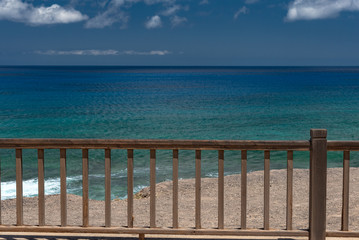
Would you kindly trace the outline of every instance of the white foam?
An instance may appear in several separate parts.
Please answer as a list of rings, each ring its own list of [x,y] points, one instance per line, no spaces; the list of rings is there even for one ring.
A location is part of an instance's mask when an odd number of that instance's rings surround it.
[[[2,182],[1,185],[1,200],[16,198],[16,182],[14,181],[10,181],[6,182]],[[36,177],[35,179],[31,179],[23,181],[23,196],[26,197],[33,197],[38,195],[38,180]],[[60,194],[60,179],[58,178],[54,178],[52,179],[47,179],[45,182],[45,191],[46,195]]]
[[[205,177],[212,178],[217,178],[218,177],[218,173],[216,172],[208,172],[210,173],[206,173],[205,176]]]
[[[33,197],[38,196],[38,178],[23,180],[23,197]],[[6,182],[1,182],[1,200],[10,199],[16,198],[16,181],[10,181]],[[60,178],[51,178],[45,180],[45,194],[48,195],[60,194]],[[67,177],[67,183],[68,187],[72,180],[77,182],[82,180],[82,175]],[[142,189],[149,186],[147,185],[136,185],[133,190],[135,194]],[[81,192],[81,184],[79,189],[73,188],[79,184],[74,184],[71,189],[68,189],[68,192]],[[93,177],[94,178],[104,178],[104,174],[89,174],[89,178]],[[111,176],[114,177],[124,176],[120,174],[116,173],[112,173]],[[127,199],[127,194],[120,198],[122,199]],[[171,179],[166,179],[166,181],[173,180]]]

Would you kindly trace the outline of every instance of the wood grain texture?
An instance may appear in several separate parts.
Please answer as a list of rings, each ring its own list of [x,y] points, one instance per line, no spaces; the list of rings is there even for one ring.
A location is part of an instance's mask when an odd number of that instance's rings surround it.
[[[39,226],[44,226],[45,224],[45,197],[44,178],[44,149],[38,149],[38,212]]]
[[[265,151],[264,154],[264,230],[269,230],[269,226],[270,210],[270,153],[269,151]]]
[[[330,151],[359,151],[359,141],[327,141],[327,150]]]
[[[219,150],[218,153],[218,229],[223,229],[224,227],[224,152],[223,150]]]
[[[128,149],[127,152],[127,225],[129,228],[133,228],[133,149]]]
[[[67,226],[67,192],[66,173],[66,149],[60,149],[60,194],[61,220],[61,226]]]
[[[104,149],[108,148],[113,149],[171,149],[195,150],[199,149],[204,150],[286,150],[309,151],[310,144],[309,141],[260,141],[238,140],[127,140],[115,139],[111,140],[101,139],[4,139],[0,138],[0,148],[31,148],[35,149],[39,148],[50,149]],[[351,145],[359,150],[359,142],[355,142]]]
[[[156,150],[152,149],[150,151],[150,226],[151,228],[155,228],[156,226]]]
[[[64,227],[52,226],[0,226],[0,232],[14,232],[15,234],[18,232],[39,233],[37,232],[46,233],[76,233],[97,234],[95,233],[104,234],[149,234],[182,235],[201,235],[224,236],[265,236],[288,237],[300,237],[298,236],[307,237],[309,232],[305,230],[294,230],[290,231],[282,230],[269,230],[253,229],[249,230],[227,229],[204,229],[182,228],[177,229],[167,228],[137,228],[115,227],[108,228],[102,227],[86,227],[88,228],[73,226]],[[351,236],[359,236],[358,232],[342,232],[329,232],[328,236],[338,235]]]
[[[111,227],[111,150],[109,149],[105,149],[105,227]]]
[[[172,206],[173,222],[173,228],[177,228],[179,227],[178,216],[178,150],[173,150],[173,202]]]
[[[288,230],[292,230],[293,226],[292,217],[293,219],[293,151],[287,151],[287,191],[286,198],[287,202],[286,207],[287,205],[286,212],[286,229]]]
[[[82,152],[82,194],[83,194],[82,198],[83,202],[82,206],[83,210],[83,225],[84,227],[88,227],[89,225],[89,182],[88,178],[89,172],[89,166],[88,149],[83,149]]]
[[[19,226],[23,225],[23,168],[22,149],[16,149],[16,211],[17,225]]]
[[[0,226],[2,223],[2,211],[1,210],[2,210],[1,195],[1,176],[2,172],[1,163],[1,155],[0,157]]]
[[[195,227],[196,229],[200,229],[201,227],[201,150],[196,150],[195,153],[195,169],[196,173],[195,180]]]
[[[311,129],[311,140],[310,163],[310,179],[309,220],[309,227],[310,231],[309,238],[311,240],[325,240],[326,234],[326,201],[327,179],[327,147],[326,130],[318,129]]]
[[[246,150],[242,150],[241,153],[241,229],[243,230],[247,228],[246,226],[247,206],[247,152]]]
[[[128,149],[127,152],[127,196],[128,194],[127,203],[127,218],[128,228],[133,228],[134,221],[133,212],[133,149]]]
[[[349,229],[349,181],[350,161],[350,152],[348,151],[344,151],[343,154],[343,184],[342,203],[342,213],[341,230],[344,231],[348,231]]]

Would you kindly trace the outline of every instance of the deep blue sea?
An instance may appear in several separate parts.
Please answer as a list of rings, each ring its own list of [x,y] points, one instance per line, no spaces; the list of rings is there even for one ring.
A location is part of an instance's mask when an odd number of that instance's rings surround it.
[[[113,139],[183,139],[272,140],[308,140],[310,128],[328,128],[328,140],[359,140],[359,67],[104,67],[84,66],[82,67],[0,67],[0,138],[90,138]],[[1,165],[1,191],[2,199],[15,197],[15,150],[1,149],[0,153]],[[112,198],[125,198],[127,190],[126,152],[122,150],[114,150],[112,154]],[[104,199],[104,150],[90,150],[90,198],[97,199]],[[37,150],[24,150],[24,195],[29,196],[37,196]],[[46,194],[59,194],[59,150],[46,150],[45,157]],[[81,150],[69,150],[67,168],[68,174],[68,192],[81,195]],[[139,150],[135,152],[135,191],[149,185],[149,151]],[[157,182],[170,180],[172,159],[171,151],[157,151]],[[194,151],[180,151],[180,178],[194,178]],[[202,177],[217,177],[217,151],[203,151]],[[240,173],[240,152],[225,151],[225,174]],[[248,152],[248,167],[250,171],[263,169],[263,152]],[[286,152],[272,152],[271,169],[286,168]],[[308,168],[308,153],[294,152],[294,166],[300,168]],[[329,167],[341,166],[342,153],[329,153]],[[359,166],[358,156],[353,152],[351,166]]]

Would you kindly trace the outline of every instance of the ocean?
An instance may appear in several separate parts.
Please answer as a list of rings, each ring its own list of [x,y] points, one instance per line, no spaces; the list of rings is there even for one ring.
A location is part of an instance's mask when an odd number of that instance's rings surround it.
[[[329,140],[359,140],[359,67],[157,67],[75,66],[71,67],[29,66],[8,67],[4,66],[0,68],[0,138],[89,138],[112,139],[209,139],[242,140],[308,140],[310,128],[327,128]],[[15,150],[0,149],[1,171],[1,199],[15,198]],[[126,198],[127,188],[126,150],[112,150],[112,198]],[[104,150],[90,150],[90,198],[104,200]],[[59,150],[45,150],[45,194],[56,194],[60,193],[59,182]],[[81,195],[82,172],[81,167],[81,150],[68,150],[67,181],[68,193]],[[37,157],[36,150],[24,150],[24,196],[37,196]],[[135,192],[149,185],[149,151],[137,150],[134,157]],[[171,180],[172,152],[163,150],[157,152],[157,182]],[[195,176],[194,167],[194,151],[179,151],[179,178],[191,178]],[[202,177],[217,177],[217,151],[204,151],[202,157]],[[225,175],[240,173],[240,151],[225,151]],[[248,152],[248,171],[263,170],[263,152]],[[273,152],[271,156],[271,169],[286,168],[286,152]],[[294,168],[309,168],[309,154],[306,152],[294,152]],[[330,152],[328,161],[329,167],[338,167],[342,165],[342,152]],[[359,166],[358,155],[352,152],[351,166]]]

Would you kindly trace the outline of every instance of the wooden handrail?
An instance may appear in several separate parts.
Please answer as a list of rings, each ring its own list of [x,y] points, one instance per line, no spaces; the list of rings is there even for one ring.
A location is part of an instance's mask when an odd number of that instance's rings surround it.
[[[327,150],[330,151],[359,151],[359,141],[327,141]]]
[[[22,148],[23,149],[82,149],[86,148],[91,149],[170,149],[197,150],[195,149],[208,150],[282,150],[309,151],[310,142],[305,140],[293,141],[265,141],[259,140],[255,141],[247,140],[178,140],[156,139],[152,140],[122,139],[41,139],[14,139],[0,138],[0,149]],[[327,151],[359,151],[359,141],[339,141],[327,140]]]
[[[7,149],[11,148],[34,149],[96,149],[163,149],[202,150],[284,150],[309,151],[310,144],[309,141],[269,141],[231,140],[168,140],[164,139],[160,140],[130,140],[114,139],[110,140],[100,139],[8,139],[0,138],[0,148]]]

